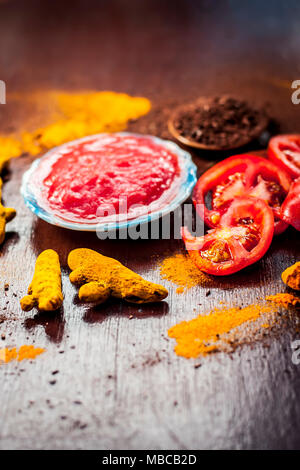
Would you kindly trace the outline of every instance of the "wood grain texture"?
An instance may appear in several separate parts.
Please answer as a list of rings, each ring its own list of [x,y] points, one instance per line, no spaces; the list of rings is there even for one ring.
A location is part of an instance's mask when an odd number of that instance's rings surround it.
[[[231,355],[217,354],[202,360],[199,368],[193,367],[200,362],[176,357],[173,351],[174,343],[166,337],[168,328],[181,320],[193,318],[197,312],[206,311],[224,301],[227,305],[236,302],[248,304],[265,295],[282,291],[280,272],[299,257],[299,234],[291,229],[276,239],[264,259],[255,266],[217,283],[206,297],[207,288],[192,288],[187,295],[177,295],[172,284],[164,283],[171,291],[167,300],[156,306],[129,306],[117,301],[95,308],[78,303],[77,289],[68,282],[67,253],[77,247],[88,247],[114,257],[154,282],[161,282],[157,262],[166,255],[183,249],[181,241],[99,241],[95,234],[78,233],[54,227],[38,219],[25,207],[19,192],[22,175],[33,159],[25,157],[13,161],[4,186],[3,196],[6,204],[17,208],[19,214],[9,225],[5,243],[1,248],[0,271],[0,313],[10,318],[0,325],[0,332],[6,335],[3,345],[35,344],[48,350],[34,361],[1,365],[0,449],[129,449],[300,448],[300,368],[292,363],[291,341],[299,338],[299,319],[294,313],[280,333],[252,346],[246,346]],[[198,2],[120,1],[63,2],[11,1],[0,5],[0,79],[5,80],[9,92],[43,88],[84,89],[111,89],[149,97],[153,102],[153,110],[150,115],[131,125],[131,130],[167,136],[167,130],[161,126],[166,108],[200,95],[234,93],[266,106],[283,132],[300,132],[300,107],[291,104],[291,90],[283,84],[300,77],[299,58],[299,2],[242,2],[234,1]],[[31,279],[37,255],[45,248],[57,249],[63,266],[64,305],[59,313],[22,313],[19,303]],[[17,110],[9,103],[0,107],[0,123],[3,129],[18,127],[22,121],[22,110]],[[226,156],[198,152],[192,153],[201,173],[216,160]],[[9,291],[4,291],[4,283],[9,283]]]

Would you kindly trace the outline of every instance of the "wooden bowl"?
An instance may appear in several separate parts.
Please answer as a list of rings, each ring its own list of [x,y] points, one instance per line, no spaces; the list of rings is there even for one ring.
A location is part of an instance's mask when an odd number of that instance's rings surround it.
[[[168,121],[168,128],[173,137],[181,143],[187,146],[203,150],[222,151],[230,150],[242,147],[259,137],[269,124],[269,119],[263,110],[255,109],[261,113],[261,117],[257,126],[247,135],[241,135],[241,138],[234,145],[228,146],[209,145],[200,143],[182,136],[176,128],[174,124],[179,115],[181,115],[196,108],[202,107],[212,103],[213,97],[201,97],[193,103],[178,106],[171,115]],[[224,95],[219,98],[229,98],[229,95]]]

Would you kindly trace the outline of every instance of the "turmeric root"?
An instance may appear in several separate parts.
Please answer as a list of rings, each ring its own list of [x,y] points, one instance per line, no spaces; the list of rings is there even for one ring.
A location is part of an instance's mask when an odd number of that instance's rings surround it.
[[[62,304],[63,300],[63,296],[61,288],[61,272],[58,254],[53,250],[49,249],[42,252],[38,257],[36,263],[34,275],[31,283],[28,289],[28,295],[22,298],[20,302],[22,310],[29,311],[35,307],[41,310],[52,311],[58,309]]]
[[[6,223],[10,221],[15,217],[16,213],[15,209],[11,208],[5,208],[2,204],[1,202],[2,188],[3,183],[1,177],[0,179],[0,244],[2,244],[4,240],[5,236],[5,231]]]
[[[125,300],[127,302],[140,304],[159,301],[164,299],[168,295],[168,291],[162,286],[145,280],[139,275],[124,266],[115,259],[104,256],[99,253],[89,249],[82,248],[71,251],[68,257],[68,264],[71,270],[70,279],[72,283],[81,286],[79,290],[79,299],[83,301],[102,303],[106,301],[110,296]]]
[[[285,284],[291,288],[295,290],[300,290],[300,262],[296,262],[295,264],[287,268],[282,274],[282,279]]]

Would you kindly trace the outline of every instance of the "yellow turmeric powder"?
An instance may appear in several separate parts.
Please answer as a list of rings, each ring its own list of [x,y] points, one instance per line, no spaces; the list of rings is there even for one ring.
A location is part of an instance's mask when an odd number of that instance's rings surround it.
[[[37,127],[37,120],[32,131],[33,123],[29,121],[20,132],[13,135],[0,136],[0,160],[7,157],[11,158],[26,153],[36,155],[46,150],[71,140],[80,138],[84,136],[104,132],[114,132],[126,129],[128,121],[136,119],[149,112],[151,105],[148,99],[141,97],[132,97],[126,94],[107,91],[97,92],[92,91],[72,93],[53,91],[37,92],[28,95],[14,96],[16,100],[36,108],[36,113],[45,124],[41,126],[41,122]],[[40,109],[40,103],[43,103],[43,110]]]
[[[281,276],[284,283],[289,287],[295,290],[300,290],[300,262],[296,262],[295,264],[289,267],[284,271],[283,270],[282,276]]]
[[[43,353],[46,350],[43,348],[37,348],[32,345],[22,345],[17,351],[17,348],[6,348],[0,349],[0,365],[2,362],[6,363],[10,362],[13,360],[22,361],[26,359],[35,359],[35,357]]]
[[[168,295],[168,291],[162,286],[145,280],[139,275],[130,270],[115,259],[104,256],[99,253],[89,249],[80,248],[70,252],[68,258],[68,264],[71,270],[70,279],[72,283],[81,286],[79,293],[79,297],[81,301],[102,303],[107,300],[109,296],[119,298],[132,303],[143,303],[154,302],[162,300]]]
[[[10,221],[15,217],[16,213],[15,209],[11,208],[7,208],[3,206],[1,202],[2,194],[2,188],[3,182],[2,184],[2,180],[0,177],[0,244],[2,244],[4,240],[5,236],[5,233],[6,223]]]
[[[18,156],[23,153],[22,152],[22,145],[19,139],[16,138],[11,136],[0,136],[0,173],[4,167],[8,162],[10,159]]]
[[[17,349],[15,348],[10,348],[12,349],[6,348],[2,349],[0,349],[0,365],[2,361],[3,362],[7,363],[13,360],[17,359],[18,354],[17,353]]]
[[[177,355],[187,358],[195,358],[201,355],[205,355],[218,349],[217,342],[220,336],[246,323],[253,322],[263,315],[272,312],[272,307],[267,305],[253,304],[241,309],[236,307],[232,307],[213,310],[206,315],[201,315],[189,321],[184,321],[170,328],[168,332],[169,337],[176,339],[177,343],[174,350]],[[263,327],[267,327],[266,323]]]
[[[300,298],[292,294],[286,293],[276,293],[278,294],[268,296],[267,295],[266,300],[272,302],[281,306],[287,308],[290,306],[296,306],[300,305]]]
[[[28,295],[22,298],[20,302],[22,310],[28,311],[35,307],[41,310],[50,311],[58,309],[62,304],[63,300],[63,296],[61,288],[61,272],[58,254],[53,250],[49,249],[42,252],[38,257],[36,263],[34,275],[31,283],[28,289]]]
[[[213,285],[213,278],[199,270],[193,262],[190,257],[183,254],[176,254],[171,256],[164,259],[160,265],[160,273],[162,278],[167,280],[173,283],[178,286],[176,293],[182,293],[186,290],[198,285],[206,287]]]

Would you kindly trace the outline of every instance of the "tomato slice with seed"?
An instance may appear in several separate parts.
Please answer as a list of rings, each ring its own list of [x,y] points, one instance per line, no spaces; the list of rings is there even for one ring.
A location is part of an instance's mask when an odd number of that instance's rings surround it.
[[[209,274],[220,276],[232,274],[252,264],[261,259],[268,249],[272,241],[274,230],[274,220],[273,211],[263,200],[252,197],[237,197],[232,203],[228,209],[221,217],[219,226],[215,229],[209,230],[207,234],[201,237],[192,237],[185,226],[182,230],[182,236],[187,250],[192,259],[199,269]]]
[[[282,203],[286,197],[291,183],[291,180],[288,174],[274,163],[264,158],[253,155],[245,154],[227,158],[214,166],[204,173],[199,179],[195,187],[193,195],[193,201],[201,217],[203,213],[205,222],[209,227],[214,228],[218,226],[222,216],[228,209],[235,198],[242,196],[252,196],[263,200],[270,206],[273,211],[275,220],[275,234],[282,233],[288,226],[284,221],[280,219],[280,211]]]
[[[287,197],[284,202],[282,206],[281,212],[281,216],[284,221],[291,225],[295,228],[300,231],[300,178],[299,178],[293,182],[291,186]]]
[[[281,135],[271,138],[269,143],[268,150],[268,157],[286,171],[293,179],[300,177],[300,134],[296,135]]]

